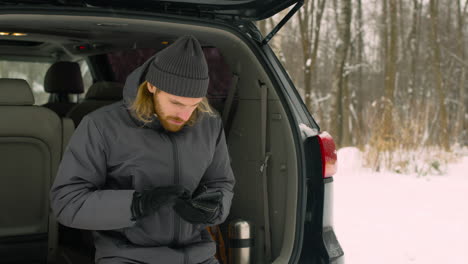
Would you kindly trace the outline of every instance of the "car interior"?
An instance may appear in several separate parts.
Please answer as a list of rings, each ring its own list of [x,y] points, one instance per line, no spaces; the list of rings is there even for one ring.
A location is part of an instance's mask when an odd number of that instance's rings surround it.
[[[83,263],[94,263],[92,236],[88,230],[78,230],[59,225],[49,210],[49,189],[54,179],[63,152],[74,129],[85,115],[101,107],[121,100],[126,76],[147,59],[182,35],[193,34],[203,46],[210,72],[210,85],[207,98],[223,119],[232,166],[236,180],[233,202],[229,218],[220,227],[228,248],[228,223],[238,218],[251,221],[254,241],[254,263],[287,263],[293,251],[297,210],[298,166],[295,137],[291,128],[294,124],[278,92],[278,86],[272,79],[265,61],[256,51],[256,47],[234,31],[215,23],[207,24],[200,20],[184,21],[169,18],[101,16],[49,15],[16,14],[12,15],[0,15],[0,38],[0,62],[7,66],[9,61],[26,63],[46,62],[50,64],[44,76],[43,89],[49,96],[48,102],[40,105],[34,103],[33,84],[26,81],[27,71],[19,75],[25,78],[13,78],[9,75],[0,76],[0,169],[2,173],[0,188],[0,207],[4,213],[0,214],[0,259],[9,263],[28,257],[34,263]],[[84,83],[79,61],[85,62],[92,77],[91,84]],[[9,72],[4,66],[0,73]],[[267,166],[263,166],[268,155]]]

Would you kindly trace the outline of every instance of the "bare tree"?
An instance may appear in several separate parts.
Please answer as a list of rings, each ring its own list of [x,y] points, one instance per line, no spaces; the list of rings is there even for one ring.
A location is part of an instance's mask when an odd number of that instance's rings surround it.
[[[356,9],[354,21],[354,27],[351,28],[351,35],[350,52],[348,52],[348,59],[349,65],[346,70],[346,75],[345,84],[348,84],[350,113],[351,119],[348,123],[350,127],[345,132],[344,139],[344,145],[348,137],[350,142],[352,145],[356,145],[363,147],[367,140],[366,139],[363,132],[364,122],[363,124],[364,119],[362,113],[363,104],[360,104],[359,101],[363,101],[361,98],[365,92],[363,85],[363,70],[367,65],[364,58],[364,23],[362,5],[362,0],[356,0],[355,5],[356,5]],[[352,134],[347,135],[347,131],[352,131]]]
[[[334,70],[332,77],[332,98],[333,100],[331,114],[331,130],[336,136],[337,145],[341,147],[343,142],[344,128],[347,124],[345,117],[349,117],[349,106],[344,104],[348,101],[346,97],[348,92],[344,89],[348,88],[344,83],[344,68],[348,50],[350,43],[350,32],[351,16],[352,12],[351,7],[351,0],[334,0],[335,18],[337,29],[337,42],[335,48]]]
[[[359,64],[358,73],[358,87],[362,86],[363,71],[363,67],[364,59],[363,61],[364,40],[364,34],[363,17],[362,6],[362,2],[361,0],[357,0],[357,36],[358,40],[357,51],[357,60]]]
[[[438,137],[441,141],[441,145],[447,152],[450,148],[448,130],[447,117],[447,113],[445,103],[445,98],[444,83],[441,66],[442,61],[438,26],[439,24],[438,8],[439,8],[438,0],[430,0],[429,4],[429,8],[431,27],[431,32],[430,36],[433,56],[432,57],[432,67],[435,79],[436,90],[438,95],[439,117],[439,122],[440,132]]]
[[[418,84],[417,77],[417,64],[419,56],[420,48],[420,38],[421,10],[422,0],[413,0],[412,20],[412,24],[407,43],[408,43],[408,50],[410,50],[411,56],[411,75],[409,79],[409,83],[408,87],[409,91],[409,109],[416,109],[415,104],[416,106],[416,88]]]
[[[262,20],[256,22],[258,28],[262,34],[263,35],[265,36],[268,32],[267,31],[267,19]]]
[[[465,101],[465,88],[467,64],[461,63],[461,74],[459,80],[458,104],[457,107],[456,123],[454,131],[454,136],[459,136],[462,130],[466,129],[465,124],[465,114],[466,110]],[[457,45],[458,55],[460,59],[464,62],[466,58],[465,45],[465,37],[463,31],[465,24],[465,19],[466,9],[468,4],[468,0],[466,0],[463,8],[460,1],[456,1],[457,5]]]
[[[353,145],[365,146],[379,141],[380,151],[402,146],[412,148],[422,147],[421,141],[429,145],[439,145],[449,150],[449,139],[467,133],[467,110],[466,101],[468,66],[466,19],[468,0],[353,0],[304,0],[304,6],[299,12],[296,19],[287,24],[280,33],[281,37],[270,42],[273,47],[281,50],[279,57],[298,86],[306,104],[323,128],[328,130],[335,136],[338,146]],[[409,129],[412,133],[395,133],[397,124]],[[268,20],[258,26],[267,32],[273,20]]]
[[[397,6],[398,0],[382,0],[381,35],[381,52],[383,59],[384,67],[384,91],[380,106],[379,113],[381,115],[380,119],[375,119],[375,122],[371,139],[371,143],[376,147],[377,153],[384,151],[390,151],[394,150],[396,146],[396,142],[394,130],[394,114],[396,77],[398,50],[398,29]]]
[[[384,124],[385,138],[390,141],[394,140],[393,116],[394,104],[394,96],[396,76],[397,57],[398,51],[397,18],[397,0],[389,0],[390,29],[390,34],[388,50],[386,52],[387,56],[386,60],[385,75],[385,107],[383,120]]]
[[[311,102],[312,98],[312,77],[314,72],[318,54],[319,39],[320,35],[321,23],[324,11],[326,0],[305,0],[303,8],[298,11],[298,16],[300,31],[300,38],[302,46],[303,54],[304,81],[305,99],[305,104],[312,113],[312,106]]]

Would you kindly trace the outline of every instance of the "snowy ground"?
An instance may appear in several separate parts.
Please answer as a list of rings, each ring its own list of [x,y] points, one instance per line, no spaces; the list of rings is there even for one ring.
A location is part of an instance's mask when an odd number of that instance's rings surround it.
[[[345,264],[438,264],[442,263],[459,264],[468,264],[468,155],[458,163],[450,165],[447,175],[420,177],[390,173],[376,173],[361,167],[360,152],[354,148],[346,148],[338,150],[338,173],[334,177],[335,198],[334,205],[335,232],[345,252]]]

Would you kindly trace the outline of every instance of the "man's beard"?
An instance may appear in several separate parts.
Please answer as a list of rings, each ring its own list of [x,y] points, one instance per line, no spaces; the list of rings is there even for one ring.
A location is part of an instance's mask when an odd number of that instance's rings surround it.
[[[153,98],[154,98],[153,103],[154,101],[155,108],[155,112],[161,124],[164,128],[166,130],[170,132],[177,132],[181,130],[187,122],[177,117],[170,116],[166,116],[164,112],[162,110],[157,97],[156,93]],[[172,123],[170,123],[169,120],[173,120],[177,122],[182,122],[184,123],[179,125]]]

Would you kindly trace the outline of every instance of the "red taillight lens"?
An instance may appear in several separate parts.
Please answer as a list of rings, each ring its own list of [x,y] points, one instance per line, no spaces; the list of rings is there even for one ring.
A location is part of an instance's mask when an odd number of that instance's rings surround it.
[[[322,172],[323,178],[328,178],[333,176],[337,171],[337,156],[336,147],[333,139],[331,135],[327,132],[321,132],[319,135],[319,139],[322,161]]]

